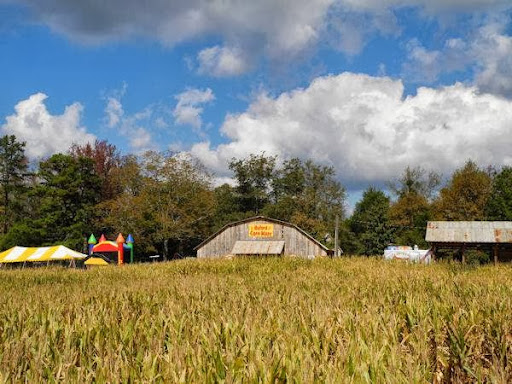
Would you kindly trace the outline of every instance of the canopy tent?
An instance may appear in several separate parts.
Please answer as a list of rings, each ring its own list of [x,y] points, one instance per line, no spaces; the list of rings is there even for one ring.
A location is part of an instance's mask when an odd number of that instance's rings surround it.
[[[43,247],[24,247],[16,246],[4,252],[0,253],[0,263],[38,262],[61,261],[66,261],[81,260],[86,258],[86,255],[72,250],[64,246],[60,245],[59,246]]]

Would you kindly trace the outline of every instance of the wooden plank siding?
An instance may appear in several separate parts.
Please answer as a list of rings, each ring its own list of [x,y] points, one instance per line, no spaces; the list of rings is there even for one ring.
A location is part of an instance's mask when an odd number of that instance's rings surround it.
[[[301,257],[328,256],[328,249],[320,243],[292,224],[287,223],[272,219],[259,217],[252,219],[248,219],[228,225],[201,244],[196,249],[198,258],[218,258],[230,255],[236,241],[284,241],[284,255],[292,255]],[[273,237],[257,238],[249,237],[249,225],[256,224],[273,224]]]

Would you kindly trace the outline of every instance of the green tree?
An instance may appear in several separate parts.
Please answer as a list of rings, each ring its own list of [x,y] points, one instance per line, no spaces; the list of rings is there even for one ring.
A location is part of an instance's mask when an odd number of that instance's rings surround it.
[[[14,135],[6,135],[0,138],[0,179],[1,201],[2,223],[1,222],[2,233],[6,233],[13,222],[20,216],[21,196],[25,191],[25,185],[27,174],[28,161],[24,154],[25,142],[18,142]]]
[[[154,243],[154,237],[157,227],[152,215],[149,211],[146,203],[147,193],[144,189],[145,183],[145,179],[143,175],[143,169],[137,157],[133,155],[123,156],[120,162],[120,166],[114,169],[111,176],[112,184],[115,185],[117,192],[112,199],[100,202],[95,209],[96,214],[94,227],[96,231],[90,231],[104,234],[113,237],[119,232],[130,233],[135,237],[136,256],[146,255],[157,252],[158,250]]]
[[[334,226],[336,215],[342,222],[344,215],[345,189],[336,179],[334,168],[317,164],[310,160],[304,162],[297,158],[284,161],[281,166],[277,166],[277,157],[267,156],[263,153],[259,155],[251,155],[245,159],[233,159],[229,166],[234,172],[236,184],[234,191],[237,209],[231,213],[238,218],[260,214],[294,223],[304,229],[319,240],[331,246],[334,233]],[[224,187],[222,191],[227,198],[231,195],[230,187]],[[227,205],[233,207],[232,202]]]
[[[215,214],[213,215],[213,219],[212,226],[213,224],[212,232],[219,229],[229,222],[237,221],[244,218],[252,215],[252,213],[248,213],[240,212],[237,195],[234,187],[226,183],[215,188],[213,192],[215,199]]]
[[[40,163],[38,175],[42,181],[41,185],[37,187],[37,192],[41,199],[40,215],[41,219],[37,222],[46,232],[44,239],[45,244],[63,243],[76,249],[80,249],[84,235],[88,232],[92,222],[94,205],[99,201],[101,184],[100,180],[94,170],[94,165],[91,159],[80,157],[76,159],[68,155],[57,154]]]
[[[406,167],[400,178],[396,181],[390,183],[390,188],[397,198],[391,207],[390,212],[391,223],[395,229],[395,241],[404,244],[426,246],[425,237],[426,225],[431,216],[431,201],[440,183],[440,176],[436,173],[432,171],[428,172],[424,169],[420,167]]]
[[[440,175],[433,171],[428,171],[421,167],[413,167],[407,166],[399,179],[390,183],[389,184],[391,190],[398,198],[410,195],[418,195],[423,197],[428,200],[432,198],[441,182],[441,178]]]
[[[356,205],[353,215],[349,220],[350,230],[355,234],[359,241],[360,245],[359,252],[368,256],[373,255],[380,255],[393,238],[393,231],[389,222],[390,200],[383,192],[370,186],[364,193],[362,198]]]
[[[31,213],[32,218],[28,218],[13,225],[3,241],[3,247],[18,245],[34,246],[62,244],[74,249],[82,250],[85,235],[90,229],[92,222],[94,205],[99,201],[100,187],[100,181],[94,171],[94,166],[92,160],[80,157],[76,159],[69,155],[57,154],[39,164],[39,169],[37,175],[39,182],[30,193],[31,197],[37,204],[32,205],[35,212]]]
[[[276,157],[272,156],[267,156],[263,153],[258,155],[252,154],[247,158],[243,159],[237,159],[233,158],[229,164],[229,168],[234,172],[234,176],[237,183],[235,190],[237,196],[239,212],[250,212],[257,215],[269,201],[269,197],[272,178],[276,162]]]
[[[177,252],[188,253],[199,241],[210,233],[212,218],[215,212],[215,200],[211,185],[211,176],[198,161],[190,157],[150,151],[137,160],[130,158],[120,169],[118,184],[122,192],[113,199],[100,205],[102,214],[100,220],[105,231],[132,233],[136,240],[136,245],[139,253],[160,252],[167,259]]]
[[[435,217],[442,220],[465,220],[469,221],[476,220],[485,220],[486,216],[485,209],[491,193],[492,185],[492,179],[486,171],[479,168],[474,162],[470,160],[461,168],[455,171],[451,179],[446,187],[441,189],[439,197],[435,203]]]
[[[487,219],[492,220],[501,220],[508,221],[512,220],[512,167],[505,167],[494,177],[491,192],[485,208]]]
[[[90,159],[93,161],[95,172],[100,179],[101,183],[101,200],[109,200],[118,192],[115,184],[113,181],[113,175],[120,166],[121,164],[121,157],[115,145],[110,144],[106,141],[96,140],[93,144],[87,143],[81,146],[77,145],[73,145],[69,151],[72,156],[76,159],[80,157],[85,157]]]
[[[414,193],[410,193],[401,197],[391,205],[390,214],[391,223],[394,229],[395,242],[404,245],[410,245],[427,246],[425,239],[426,225],[432,216],[431,207],[428,200],[423,196]]]
[[[345,215],[344,208],[346,193],[341,183],[336,180],[336,175],[333,167],[315,164],[312,160],[307,160],[304,165],[305,185],[300,202],[301,212],[302,216],[307,215],[309,219],[316,221],[315,225],[310,227],[307,223],[303,223],[315,236],[322,237],[322,235],[329,234],[332,239],[336,215],[342,221]],[[295,219],[298,223],[301,220]]]
[[[274,198],[273,204],[268,204],[264,212],[271,216],[291,222],[306,230],[318,240],[333,247],[335,220],[337,215],[341,223],[344,217],[344,204],[346,196],[344,187],[336,180],[335,168],[317,164],[310,160],[303,162],[296,158],[284,163],[282,168],[275,173],[273,182],[274,190],[272,194]]]
[[[209,220],[214,213],[215,201],[211,188],[211,177],[202,164],[195,159],[181,155],[174,156],[153,152],[147,152],[144,157],[144,162],[146,203],[156,223],[155,242],[163,245],[164,260],[170,256],[169,241],[174,245],[174,250],[183,253],[187,247],[187,243],[192,243],[205,236],[210,231]]]
[[[272,199],[272,203],[267,205],[263,211],[266,215],[286,221],[291,221],[294,215],[303,208],[301,205],[303,200],[306,182],[305,166],[301,160],[297,158],[293,158],[284,162],[282,166],[275,171],[272,177],[272,191],[271,195]]]

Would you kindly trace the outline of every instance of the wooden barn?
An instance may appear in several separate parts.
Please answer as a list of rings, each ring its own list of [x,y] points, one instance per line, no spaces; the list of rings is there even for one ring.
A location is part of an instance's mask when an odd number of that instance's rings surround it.
[[[460,260],[464,263],[465,259],[464,254],[466,250],[475,249],[489,252],[492,256],[495,264],[499,261],[512,261],[512,222],[502,221],[428,221],[425,240],[431,244],[432,255],[435,259],[436,252],[443,250],[454,250],[458,252]]]
[[[303,230],[293,224],[282,221],[261,216],[256,216],[226,225],[195,248],[198,258],[218,258],[227,256],[258,255],[272,255],[276,256],[283,255],[297,256],[307,258],[312,258],[318,256],[326,256],[330,254],[330,250]]]

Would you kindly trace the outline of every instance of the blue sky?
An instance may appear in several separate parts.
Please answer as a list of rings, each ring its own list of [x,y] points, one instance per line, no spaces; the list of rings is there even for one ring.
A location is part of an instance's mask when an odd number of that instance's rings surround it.
[[[340,180],[354,197],[369,185],[382,186],[408,165],[432,169],[447,175],[471,157],[482,165],[511,165],[512,123],[512,2],[505,0],[262,0],[258,2],[231,0],[194,0],[110,1],[0,0],[0,134],[15,134],[27,143],[27,152],[34,161],[66,149],[72,144],[103,138],[117,145],[125,153],[141,153],[148,149],[186,151],[197,157],[218,176],[218,182],[229,179],[228,160],[263,151],[285,158],[298,156],[334,166]]]

